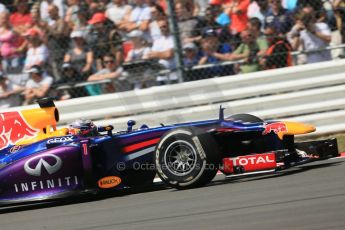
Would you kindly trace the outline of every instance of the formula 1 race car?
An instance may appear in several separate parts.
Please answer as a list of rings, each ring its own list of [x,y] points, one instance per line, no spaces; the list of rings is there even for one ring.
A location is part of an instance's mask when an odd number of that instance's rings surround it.
[[[40,108],[0,113],[0,205],[68,197],[75,195],[127,188],[134,188],[150,185],[157,174],[166,185],[179,189],[186,189],[205,185],[211,181],[219,170],[225,175],[272,169],[283,169],[313,160],[317,160],[338,156],[336,139],[301,143],[294,143],[294,135],[309,133],[316,130],[313,126],[295,122],[270,121],[266,122],[252,115],[246,114],[238,114],[224,118],[224,109],[220,108],[218,119],[149,128],[146,124],[134,130],[135,121],[129,121],[127,131],[113,132],[113,126],[102,127],[90,136],[86,136],[81,133],[71,133],[68,128],[57,129],[59,113],[52,100],[46,98],[39,101]]]

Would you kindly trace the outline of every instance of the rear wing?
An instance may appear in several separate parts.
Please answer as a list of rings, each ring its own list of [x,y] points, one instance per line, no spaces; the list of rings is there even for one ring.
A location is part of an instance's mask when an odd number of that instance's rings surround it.
[[[44,98],[38,101],[40,108],[31,109],[14,111],[8,112],[4,112],[0,113],[0,150],[12,145],[28,144],[51,136],[58,136],[66,134],[66,130],[62,130],[58,131],[56,127],[59,120],[59,112],[51,98]]]

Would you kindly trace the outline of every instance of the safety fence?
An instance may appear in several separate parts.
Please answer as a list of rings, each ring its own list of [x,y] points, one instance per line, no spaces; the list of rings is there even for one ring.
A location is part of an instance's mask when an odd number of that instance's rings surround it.
[[[77,90],[86,86],[111,84],[116,84],[119,91],[125,91],[132,90],[134,85],[141,80],[144,76],[142,66],[145,65],[156,66],[155,73],[151,71],[151,75],[144,77],[145,81],[151,81],[151,86],[155,85],[154,81],[156,76],[167,76],[176,70],[173,71],[160,68],[159,70],[159,65],[155,62],[137,61],[139,62],[135,62],[124,64],[125,70],[120,78],[115,81],[110,79],[101,80],[92,82],[68,83],[56,84],[53,91]],[[209,64],[199,65],[188,68],[184,68],[184,77],[181,82],[185,82],[206,79],[214,77],[219,77],[226,76],[226,69],[231,70],[235,64],[236,65],[244,64],[247,61],[243,59],[235,61],[226,61],[215,64]],[[300,55],[304,55],[318,52],[327,50],[333,52],[338,53],[342,53],[345,46],[344,44],[340,45],[336,45],[330,46],[320,49],[314,49],[301,51],[297,51],[291,52],[291,55],[296,61]],[[223,67],[225,71],[214,75],[210,74],[214,68],[218,68]],[[127,66],[133,66],[140,67],[135,69]],[[169,83],[169,76],[166,81]]]

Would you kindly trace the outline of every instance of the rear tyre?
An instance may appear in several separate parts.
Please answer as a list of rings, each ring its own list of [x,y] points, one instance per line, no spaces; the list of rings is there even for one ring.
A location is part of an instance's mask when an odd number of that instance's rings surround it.
[[[203,130],[193,127],[189,127],[187,128],[180,128],[172,130],[163,136],[157,146],[155,152],[155,165],[157,173],[163,182],[172,187],[179,189],[185,189],[203,186],[211,181],[215,176],[218,170],[220,161],[221,159],[217,144],[211,135],[202,131]]]

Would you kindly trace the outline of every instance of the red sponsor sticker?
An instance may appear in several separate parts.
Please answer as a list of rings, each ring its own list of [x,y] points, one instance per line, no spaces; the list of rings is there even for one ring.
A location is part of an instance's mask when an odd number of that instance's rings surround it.
[[[5,113],[0,113],[0,150],[5,148],[9,146],[11,144],[15,145],[18,141],[23,140],[23,139],[28,137],[32,137],[36,134],[36,130],[32,129],[26,122],[20,114],[19,112],[3,112]]]
[[[121,178],[114,176],[107,176],[109,177],[100,178],[102,179],[98,180],[98,186],[101,188],[108,189],[106,188],[111,188],[115,187],[121,183]]]
[[[275,153],[271,152],[273,153],[258,154],[243,156],[241,156],[233,158],[224,158],[223,160],[224,170],[223,168],[224,173],[234,173],[234,167],[237,166],[242,166],[245,172],[249,172],[256,171],[273,169],[277,167],[277,165],[275,157]]]
[[[287,128],[286,124],[282,122],[278,122],[274,123],[268,124],[265,125],[265,129],[262,134],[265,135],[270,133],[273,132],[276,134],[278,134],[280,132],[286,132],[288,131]]]

